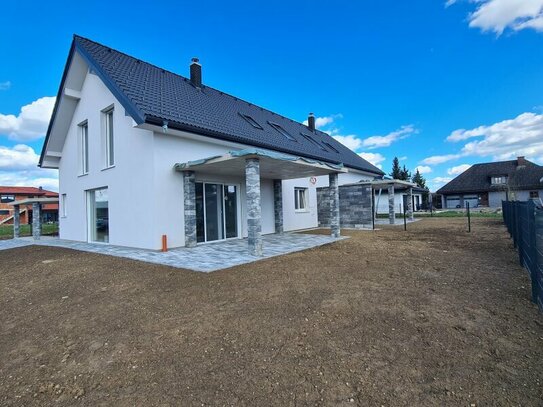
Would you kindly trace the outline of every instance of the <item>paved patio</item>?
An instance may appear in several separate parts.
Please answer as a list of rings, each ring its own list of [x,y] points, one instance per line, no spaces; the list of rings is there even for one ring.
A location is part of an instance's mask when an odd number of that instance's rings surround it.
[[[199,245],[193,248],[182,248],[172,249],[165,253],[151,250],[129,248],[111,245],[97,244],[71,241],[42,236],[41,240],[36,241],[29,237],[6,240],[0,240],[0,250],[33,245],[38,245],[60,247],[76,250],[127,258],[152,263],[203,272],[210,272],[256,261],[267,258],[303,250],[335,242],[345,237],[333,238],[328,235],[316,235],[296,233],[263,235],[263,257],[257,257],[250,255],[248,250],[247,239],[236,239]]]

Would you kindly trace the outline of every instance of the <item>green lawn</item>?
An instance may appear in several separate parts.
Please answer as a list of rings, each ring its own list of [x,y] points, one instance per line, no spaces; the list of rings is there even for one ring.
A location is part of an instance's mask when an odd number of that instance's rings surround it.
[[[13,225],[0,225],[0,239],[13,238]],[[42,234],[45,235],[58,234],[58,224],[42,224]],[[20,225],[20,236],[31,236],[31,225]]]
[[[425,217],[437,217],[441,218],[462,217],[467,217],[466,211],[449,210],[447,211],[434,212],[431,214],[428,212],[415,212],[413,216],[422,218]],[[494,212],[489,212],[471,211],[471,217],[484,218],[502,218],[502,214]],[[376,218],[384,219],[388,218],[388,214],[378,214]],[[396,213],[396,218],[400,219],[403,218],[403,214]]]

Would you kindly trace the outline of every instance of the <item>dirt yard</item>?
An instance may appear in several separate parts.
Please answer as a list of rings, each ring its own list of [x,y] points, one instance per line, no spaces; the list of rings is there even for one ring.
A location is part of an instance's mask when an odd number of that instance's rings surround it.
[[[352,238],[334,244],[207,275],[94,254],[43,247],[28,247],[0,252],[0,405],[84,405],[88,406],[217,405],[277,406],[304,405],[424,406],[543,405],[543,317],[529,299],[530,287],[526,272],[520,267],[503,225],[496,219],[473,219],[473,234],[465,233],[464,219],[424,219],[409,226],[408,233],[399,228],[376,231],[344,232]]]

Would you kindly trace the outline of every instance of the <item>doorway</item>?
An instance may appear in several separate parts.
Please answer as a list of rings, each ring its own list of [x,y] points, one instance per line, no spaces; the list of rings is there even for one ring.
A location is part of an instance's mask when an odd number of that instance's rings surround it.
[[[196,206],[196,216],[197,242],[201,243],[227,239],[232,238],[237,238],[239,234],[238,217],[239,188],[238,185],[217,183],[197,182],[195,186]]]
[[[102,188],[93,190],[87,191],[89,212],[88,215],[88,221],[89,241],[92,242],[109,243],[109,211],[108,192],[108,188]]]

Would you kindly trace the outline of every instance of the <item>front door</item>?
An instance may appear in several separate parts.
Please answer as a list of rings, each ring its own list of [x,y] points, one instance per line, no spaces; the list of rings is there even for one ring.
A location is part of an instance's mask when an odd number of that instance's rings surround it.
[[[238,237],[238,186],[227,184],[196,182],[196,210],[197,232],[197,242],[208,242]]]

